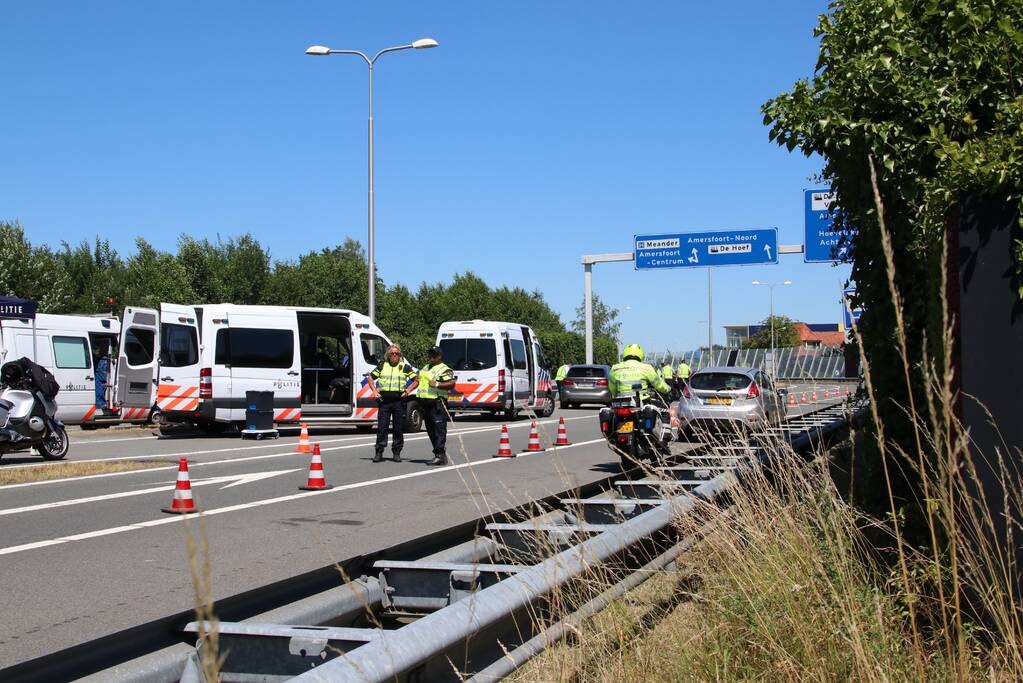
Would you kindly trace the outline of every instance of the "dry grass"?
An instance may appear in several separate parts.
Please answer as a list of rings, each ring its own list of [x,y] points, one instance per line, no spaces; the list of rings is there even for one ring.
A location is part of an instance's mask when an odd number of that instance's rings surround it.
[[[169,461],[150,460],[140,461],[129,461],[84,463],[66,462],[27,467],[5,468],[0,468],[0,485],[60,479],[102,474],[166,467],[173,464]]]

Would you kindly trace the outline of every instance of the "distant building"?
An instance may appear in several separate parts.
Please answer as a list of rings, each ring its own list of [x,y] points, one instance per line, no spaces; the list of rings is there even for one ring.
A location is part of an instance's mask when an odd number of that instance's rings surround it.
[[[795,323],[799,333],[800,346],[804,348],[840,348],[845,341],[846,331],[839,324],[811,324],[800,322]],[[739,347],[752,336],[767,328],[766,325],[741,325],[725,326],[726,338],[726,345],[730,347]]]

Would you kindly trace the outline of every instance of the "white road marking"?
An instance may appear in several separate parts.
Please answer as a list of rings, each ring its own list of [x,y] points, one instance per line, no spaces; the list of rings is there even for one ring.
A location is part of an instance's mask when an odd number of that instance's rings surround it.
[[[65,500],[7,509],[0,509],[0,516],[69,506],[87,503],[104,501],[140,495],[174,490],[177,482],[144,489]],[[249,483],[297,471],[302,468],[294,468],[280,471],[247,473],[208,478],[191,481],[191,487],[228,483],[221,490],[242,484]]]
[[[277,504],[314,496],[335,494],[354,489],[409,479],[455,471],[460,469],[478,467],[499,462],[567,450],[606,441],[602,438],[588,441],[575,443],[568,446],[553,447],[540,451],[520,455],[516,458],[490,458],[442,467],[338,486],[332,489],[305,492],[207,510],[201,514],[211,516]],[[12,546],[0,549],[0,555],[7,555],[79,541],[181,522],[186,515],[151,520],[115,527]]]
[[[3,485],[0,485],[0,492],[10,489],[51,484],[163,471],[178,468],[177,464],[162,467],[80,476]],[[288,451],[280,453],[224,459],[204,462],[189,462],[190,469],[198,467],[245,462],[282,457],[303,455]],[[109,459],[70,461],[75,463],[116,461],[125,460],[137,460],[147,458],[169,458],[174,459],[189,455],[237,451],[253,447],[244,447],[237,449],[222,449],[189,453],[169,454],[142,456],[126,456]],[[450,431],[449,435],[464,435],[499,430],[500,426],[486,425]],[[354,444],[321,448],[321,452],[350,449],[370,445],[375,442],[375,437],[364,437],[366,441]],[[424,433],[405,437],[406,442],[423,440],[429,438]],[[528,426],[528,422],[509,425],[509,429]],[[567,417],[565,421],[584,419],[590,416]],[[557,421],[550,419],[537,424],[549,424]],[[329,441],[322,441],[317,443],[335,443],[344,439]],[[268,446],[259,446],[262,448],[280,446],[279,443]],[[42,466],[53,466],[49,464]]]

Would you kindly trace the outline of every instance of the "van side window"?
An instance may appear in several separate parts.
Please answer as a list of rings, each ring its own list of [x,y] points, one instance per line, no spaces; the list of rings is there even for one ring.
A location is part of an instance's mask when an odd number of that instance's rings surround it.
[[[548,366],[545,357],[539,344],[534,344],[534,353],[537,363],[537,367],[546,369]]]
[[[56,367],[66,369],[87,369],[91,367],[86,339],[79,337],[54,336],[52,340],[54,351]]]
[[[527,363],[525,346],[522,340],[512,338],[510,341],[514,369],[527,369]]]
[[[196,329],[192,326],[168,323],[162,323],[161,328],[161,343],[160,364],[165,367],[184,367],[198,363],[198,343]]]
[[[125,332],[123,348],[129,366],[143,366],[153,362],[155,343],[155,331],[135,327],[131,327]]]
[[[292,367],[294,359],[294,333],[290,329],[232,328],[218,330],[215,351],[215,363],[234,367],[284,369]]]
[[[363,356],[367,363],[374,366],[379,365],[385,357],[386,350],[389,345],[387,341],[382,337],[373,334],[365,333],[360,336]]]

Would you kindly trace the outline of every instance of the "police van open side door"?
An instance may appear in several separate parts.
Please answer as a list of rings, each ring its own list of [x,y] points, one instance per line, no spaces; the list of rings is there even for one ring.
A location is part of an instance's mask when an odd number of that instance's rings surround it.
[[[123,416],[137,410],[148,410],[152,404],[154,391],[157,381],[159,349],[159,319],[157,310],[127,307],[124,312],[115,383],[116,388],[115,405],[119,405]]]
[[[161,303],[160,322],[159,370],[155,401],[156,407],[162,411],[194,411],[199,407],[200,392],[201,340],[199,315],[195,307],[173,304]]]

